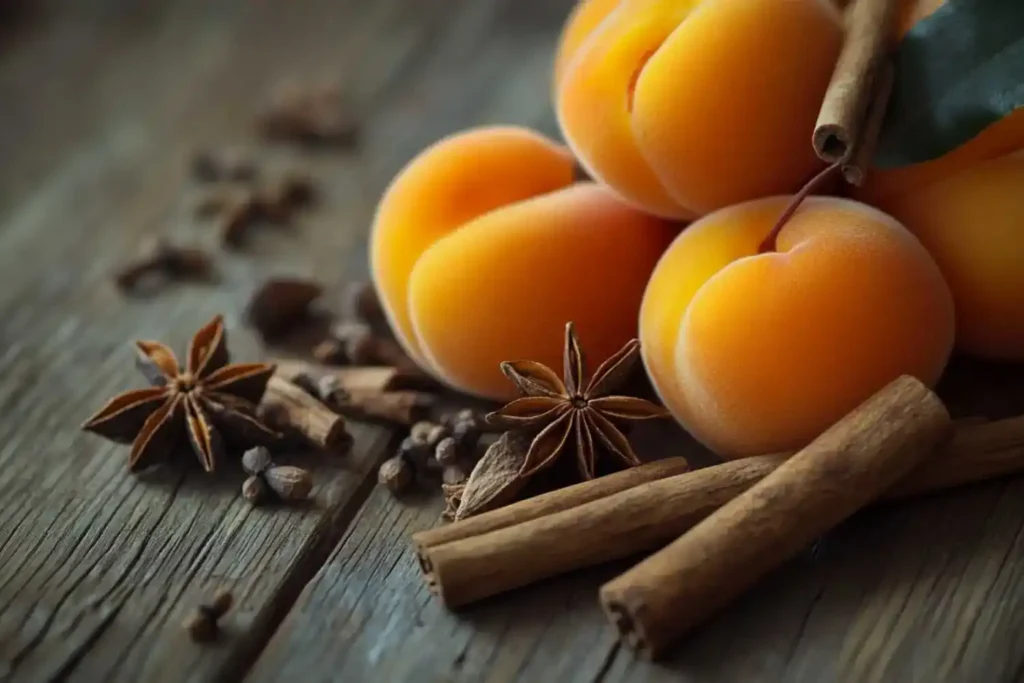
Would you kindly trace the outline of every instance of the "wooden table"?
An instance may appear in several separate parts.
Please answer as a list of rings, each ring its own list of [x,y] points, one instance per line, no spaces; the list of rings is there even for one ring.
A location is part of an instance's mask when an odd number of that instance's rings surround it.
[[[79,424],[113,394],[139,384],[129,343],[136,338],[162,339],[181,351],[193,331],[217,312],[226,315],[234,356],[253,359],[267,353],[242,323],[241,312],[255,285],[270,274],[310,275],[332,284],[365,275],[365,237],[377,197],[405,160],[444,134],[479,123],[519,123],[556,133],[547,95],[553,45],[570,0],[177,0],[18,3],[4,0],[0,26],[0,406],[0,679],[15,681],[452,681],[961,681],[975,683],[1024,680],[1024,484],[1010,479],[862,512],[680,644],[666,664],[638,663],[618,645],[596,602],[596,587],[628,564],[597,568],[517,591],[452,615],[427,593],[407,542],[410,532],[438,523],[437,497],[400,504],[375,484],[375,469],[401,436],[381,426],[354,425],[355,450],[346,458],[316,460],[316,503],[306,508],[254,509],[239,497],[239,476],[212,477],[174,468],[141,478],[125,472],[126,450],[80,431]],[[241,253],[216,250],[216,231],[193,219],[186,159],[196,146],[254,145],[269,165],[298,160],[320,180],[324,202],[292,231],[261,229]],[[251,116],[271,84],[296,74],[304,78],[340,77],[365,121],[361,146],[355,154],[307,153],[255,143]],[[154,232],[215,248],[220,285],[175,285],[149,298],[122,297],[112,286],[109,273]],[[959,414],[999,415],[1024,409],[1022,372],[958,362],[942,389]],[[237,598],[224,641],[207,647],[190,643],[180,623],[217,586],[229,586]],[[643,436],[646,452],[679,453],[709,462],[679,431],[665,427]]]

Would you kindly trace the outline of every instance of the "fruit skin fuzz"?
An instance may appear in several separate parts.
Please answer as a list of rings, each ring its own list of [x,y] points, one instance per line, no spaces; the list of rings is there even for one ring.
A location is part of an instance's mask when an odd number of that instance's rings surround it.
[[[955,320],[952,294],[935,262],[918,240],[894,218],[850,199],[807,197],[778,233],[777,252],[758,253],[759,248],[793,197],[764,198],[723,209],[695,222],[679,235],[658,263],[645,292],[640,318],[642,358],[659,396],[680,423],[700,441],[724,458],[798,449],[889,381],[906,373],[933,387],[944,369],[953,347]]]
[[[794,192],[823,166],[808,143],[843,42],[842,18],[829,0],[733,0],[713,2],[696,0],[623,0],[614,7],[600,0],[590,0],[569,18],[555,60],[555,108],[562,134],[589,174],[614,190],[632,204],[653,214],[686,221],[729,205],[771,195]]]
[[[499,369],[502,361],[529,358],[553,367],[562,363],[562,329],[572,320],[596,357],[610,356],[636,335],[636,319],[645,285],[656,262],[681,227],[632,208],[609,190],[591,182],[576,182],[574,160],[567,149],[531,131],[514,126],[476,128],[445,138],[419,154],[396,177],[380,201],[370,235],[371,274],[384,309],[398,339],[416,363],[446,385],[471,395],[494,400],[510,400],[516,393]]]

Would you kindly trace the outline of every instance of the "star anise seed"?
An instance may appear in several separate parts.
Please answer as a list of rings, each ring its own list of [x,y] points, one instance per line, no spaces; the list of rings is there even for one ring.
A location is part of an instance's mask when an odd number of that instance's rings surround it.
[[[643,399],[612,394],[627,380],[639,357],[640,347],[638,340],[633,339],[601,364],[586,383],[584,374],[585,360],[572,322],[566,324],[563,379],[545,365],[532,361],[514,361],[500,364],[502,371],[518,388],[522,396],[487,416],[487,422],[499,428],[537,430],[520,471],[520,477],[528,477],[552,465],[571,440],[575,445],[577,466],[583,479],[593,479],[596,473],[596,453],[598,444],[627,466],[642,464],[616,423],[665,417],[669,414],[664,408]]]
[[[212,472],[227,443],[241,447],[270,443],[280,438],[279,434],[262,423],[255,411],[276,366],[262,363],[229,364],[223,319],[218,315],[194,335],[189,348],[185,368],[181,369],[173,350],[158,341],[139,341],[135,343],[139,354],[137,366],[152,386],[126,392],[115,397],[83,424],[82,428],[116,442],[132,444],[128,469],[135,471],[165,459],[176,449],[185,433],[205,472]]]

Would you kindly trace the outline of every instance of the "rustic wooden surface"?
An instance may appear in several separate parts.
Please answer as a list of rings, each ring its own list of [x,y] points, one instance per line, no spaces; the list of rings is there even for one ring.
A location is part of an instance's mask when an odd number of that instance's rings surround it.
[[[294,458],[317,469],[316,501],[302,509],[252,509],[240,498],[238,470],[208,478],[185,466],[138,477],[125,473],[125,450],[78,431],[80,422],[117,391],[142,384],[132,367],[131,339],[165,339],[181,352],[193,330],[218,312],[226,314],[233,354],[254,359],[265,352],[241,323],[241,310],[254,285],[269,274],[305,274],[336,283],[365,274],[365,232],[377,197],[394,172],[418,150],[446,133],[479,123],[521,123],[555,133],[547,92],[552,45],[571,0],[307,1],[103,0],[73,3],[0,3],[0,398],[0,680],[509,681],[1024,681],[1024,482],[1008,479],[861,513],[679,645],[671,661],[651,666],[619,648],[596,603],[596,587],[626,564],[578,572],[449,614],[426,592],[407,542],[409,532],[438,523],[439,501],[427,498],[399,504],[374,485],[374,467],[398,437],[384,428],[357,424],[355,451],[342,459]],[[184,173],[189,150],[209,144],[252,145],[270,166],[300,163],[322,181],[323,203],[290,231],[260,230],[243,253],[216,252],[221,282],[215,286],[177,285],[149,298],[123,298],[111,288],[108,273],[153,232],[215,247],[214,231],[189,217],[195,189]],[[270,85],[292,75],[340,78],[367,121],[357,153],[298,155],[287,147],[255,144],[250,116]],[[1024,378],[1019,371],[959,364],[943,388],[959,414],[1001,414],[1024,409]],[[188,642],[179,623],[216,586],[229,586],[239,599],[223,643],[202,647]],[[647,449],[707,457],[669,428],[643,434]]]

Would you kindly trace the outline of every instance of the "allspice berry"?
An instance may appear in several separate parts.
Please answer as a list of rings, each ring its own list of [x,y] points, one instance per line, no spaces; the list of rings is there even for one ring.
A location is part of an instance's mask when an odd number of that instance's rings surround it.
[[[311,491],[313,483],[311,474],[307,470],[293,466],[271,466],[262,473],[262,477],[270,489],[282,499],[288,501],[302,500],[308,498]]]
[[[185,626],[193,642],[209,642],[213,640],[219,635],[220,629],[218,621],[229,611],[233,604],[233,595],[226,590],[222,589],[216,592],[212,602],[199,605],[186,621]]]
[[[243,498],[252,504],[257,505],[265,501],[269,493],[268,487],[266,483],[260,476],[252,475],[245,480],[242,485],[242,494]]]
[[[413,477],[413,472],[411,467],[407,461],[401,456],[395,456],[385,461],[380,467],[378,473],[378,482],[384,485],[393,493],[399,493],[403,491],[411,484]]]
[[[445,437],[438,442],[435,448],[435,458],[442,467],[447,467],[457,465],[460,457],[458,445],[454,437]]]

